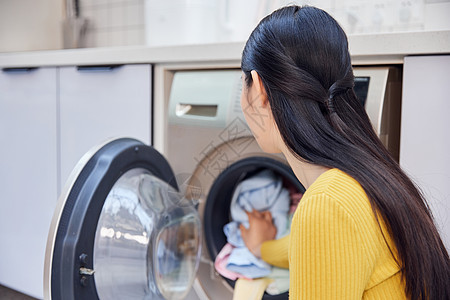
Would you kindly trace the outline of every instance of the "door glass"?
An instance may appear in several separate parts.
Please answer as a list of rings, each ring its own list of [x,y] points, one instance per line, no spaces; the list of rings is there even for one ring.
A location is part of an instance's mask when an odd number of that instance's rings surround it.
[[[195,208],[175,190],[165,182],[160,180],[144,169],[133,169],[122,175],[112,188],[105,201],[97,226],[94,244],[94,276],[99,299],[181,299],[186,295],[190,288],[194,279],[200,257],[201,239],[201,223]]]

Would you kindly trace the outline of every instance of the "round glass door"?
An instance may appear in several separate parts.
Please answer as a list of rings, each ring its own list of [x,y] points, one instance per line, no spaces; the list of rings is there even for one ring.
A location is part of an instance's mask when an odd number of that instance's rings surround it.
[[[115,184],[106,198],[99,220],[96,231],[94,245],[94,276],[98,294],[100,299],[183,299],[194,280],[201,246],[200,221],[194,208],[166,183],[153,176],[146,169],[133,169],[124,174]]]
[[[201,254],[202,236],[201,222],[197,211],[192,202],[186,199],[178,192],[174,174],[164,157],[151,147],[132,139],[118,139],[96,148],[85,155],[74,170],[57,204],[48,237],[44,269],[44,299],[86,300],[109,299],[182,299],[188,293],[195,278]]]

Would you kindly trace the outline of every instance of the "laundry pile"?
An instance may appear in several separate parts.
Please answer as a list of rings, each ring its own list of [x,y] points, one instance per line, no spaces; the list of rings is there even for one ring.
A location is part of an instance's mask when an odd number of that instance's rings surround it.
[[[301,198],[302,194],[299,194],[293,186],[284,187],[283,179],[270,170],[266,169],[247,179],[239,183],[235,189],[231,203],[230,210],[232,221],[224,226],[224,232],[227,238],[227,243],[222,249],[216,258],[215,263],[215,267],[219,274],[229,279],[234,280],[241,278],[252,279],[266,277],[273,279],[273,283],[269,285],[266,291],[271,294],[278,294],[287,291],[289,287],[289,270],[272,267],[261,259],[253,255],[244,244],[239,227],[240,224],[249,229],[249,222],[246,212],[250,212],[254,210],[263,211],[269,211],[272,216],[273,222],[277,230],[276,239],[283,237],[289,233],[290,223],[293,213]]]

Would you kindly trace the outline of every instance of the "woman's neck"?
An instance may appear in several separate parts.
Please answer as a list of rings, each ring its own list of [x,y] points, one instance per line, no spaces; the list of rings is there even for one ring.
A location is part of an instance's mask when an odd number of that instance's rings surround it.
[[[297,178],[303,185],[307,190],[311,184],[322,174],[330,169],[330,168],[301,161],[286,148],[285,146],[282,152]]]

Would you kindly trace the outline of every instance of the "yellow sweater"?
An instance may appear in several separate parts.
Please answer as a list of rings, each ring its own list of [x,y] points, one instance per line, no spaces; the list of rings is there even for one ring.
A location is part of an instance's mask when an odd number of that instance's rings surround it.
[[[306,191],[293,217],[290,235],[282,239],[265,242],[261,248],[262,257],[266,262],[279,267],[290,268],[290,299],[406,299],[400,269],[387,246],[366,194],[358,182],[345,173],[337,169],[331,169],[322,174]],[[396,256],[396,249],[383,223],[382,229],[391,248]]]

